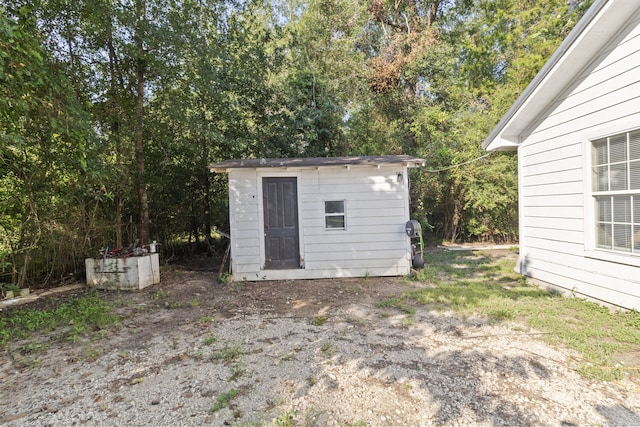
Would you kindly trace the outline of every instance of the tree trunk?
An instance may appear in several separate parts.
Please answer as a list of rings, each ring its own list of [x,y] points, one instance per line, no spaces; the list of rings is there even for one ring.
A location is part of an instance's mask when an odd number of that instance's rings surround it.
[[[106,30],[106,39],[109,58],[110,86],[109,100],[110,105],[109,112],[109,119],[111,123],[112,136],[115,143],[115,158],[116,168],[118,176],[115,185],[115,191],[114,200],[115,206],[114,231],[116,239],[116,247],[123,248],[122,231],[122,214],[124,202],[124,196],[122,168],[122,147],[120,129],[121,114],[119,80],[119,71],[116,54],[113,42],[112,18],[109,15]]]
[[[202,151],[201,156],[201,163],[202,182],[204,210],[204,233],[207,241],[211,239],[212,228],[210,210],[211,202],[210,198],[211,182],[211,174],[208,169],[209,153],[209,148],[208,141],[206,136],[202,136],[201,140],[201,144]],[[203,123],[206,123],[206,117],[202,114]]]
[[[434,24],[437,18],[438,11],[441,1],[433,1],[430,6],[429,9],[429,18],[428,25],[431,26]]]
[[[460,196],[458,186],[454,183],[450,183],[446,193],[445,199],[443,203],[445,207],[444,212],[444,221],[443,225],[444,237],[452,243],[456,242],[460,235],[460,226],[462,215],[461,194]]]
[[[136,3],[136,24],[134,37],[135,41],[137,54],[136,63],[136,77],[137,83],[136,106],[135,143],[135,156],[137,168],[137,186],[139,202],[139,219],[140,223],[139,236],[141,245],[146,245],[149,241],[149,217],[148,200],[145,175],[144,140],[144,92],[146,63],[143,42],[143,28],[146,12],[146,7],[145,0],[138,0]]]

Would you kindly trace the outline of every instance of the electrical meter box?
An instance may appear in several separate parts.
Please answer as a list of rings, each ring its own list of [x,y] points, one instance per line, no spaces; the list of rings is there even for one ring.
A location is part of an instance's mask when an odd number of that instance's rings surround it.
[[[406,223],[405,228],[407,235],[411,238],[416,238],[420,237],[421,233],[421,227],[418,221],[416,220],[411,220]]]

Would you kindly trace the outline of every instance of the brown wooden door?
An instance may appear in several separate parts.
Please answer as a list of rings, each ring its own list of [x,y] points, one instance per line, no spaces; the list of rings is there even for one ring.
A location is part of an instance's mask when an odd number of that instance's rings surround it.
[[[262,178],[263,190],[264,228],[265,240],[265,269],[289,269],[300,268],[299,251],[299,237],[297,191],[297,177],[285,177],[273,178]]]

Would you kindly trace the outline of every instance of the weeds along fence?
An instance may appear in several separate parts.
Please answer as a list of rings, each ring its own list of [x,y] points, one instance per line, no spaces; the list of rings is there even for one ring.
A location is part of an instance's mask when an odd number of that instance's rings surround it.
[[[7,283],[14,284],[20,287],[28,287],[34,289],[45,288],[79,279],[84,271],[84,258],[92,256],[97,256],[100,246],[112,239],[113,227],[95,227],[89,232],[80,228],[74,229],[57,226],[42,226],[34,233],[23,232],[19,238],[12,239],[5,234],[0,236],[0,283]]]
[[[229,241],[221,235],[213,232],[211,236],[207,236],[202,234],[197,237],[186,233],[171,234],[162,236],[160,245],[161,253],[168,259],[173,259],[192,256],[198,254],[206,253],[208,256],[221,258]]]

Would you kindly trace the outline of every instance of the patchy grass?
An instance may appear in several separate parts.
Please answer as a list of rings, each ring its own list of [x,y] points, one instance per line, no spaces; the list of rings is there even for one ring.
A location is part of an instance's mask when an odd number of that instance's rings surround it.
[[[279,358],[280,358],[281,361],[289,361],[296,360],[296,353],[293,351],[290,352],[281,354]]]
[[[238,395],[238,390],[232,389],[218,396],[214,404],[210,410],[210,412],[216,412],[229,406],[229,402]]]
[[[321,345],[320,349],[322,353],[325,357],[330,358],[336,354],[337,352],[337,348],[334,343],[328,340],[325,340]]]
[[[217,342],[218,338],[214,335],[207,335],[203,340],[203,345],[206,346],[210,346]]]
[[[391,298],[384,300],[377,304],[378,307],[383,308],[394,308],[412,316],[415,315],[415,308],[409,306],[410,301],[411,297],[406,293],[403,297],[399,298]]]
[[[168,292],[161,288],[158,288],[154,293],[152,297],[153,300],[165,300],[169,298],[169,296]]]
[[[30,308],[16,309],[0,317],[0,346],[8,342],[19,339],[28,339],[33,333],[42,331],[54,334],[58,333],[62,338],[75,343],[81,335],[100,329],[119,320],[117,316],[111,314],[111,306],[93,292],[61,302],[53,299],[50,307],[40,309]]]
[[[231,368],[231,374],[227,381],[230,382],[234,381],[248,374],[249,370],[246,368],[240,363],[235,363]]]
[[[213,322],[213,317],[209,316],[203,316],[198,320],[198,324],[202,326],[206,326],[209,323]]]
[[[518,320],[545,333],[545,337],[551,344],[562,345],[579,352],[583,359],[580,371],[583,375],[606,380],[619,379],[626,373],[638,376],[637,358],[632,356],[640,353],[640,313],[633,311],[614,311],[583,299],[566,298],[556,293],[546,291],[525,282],[523,277],[513,271],[515,257],[496,257],[481,251],[442,251],[428,254],[426,267],[418,273],[416,279],[430,285],[424,289],[405,293],[398,298],[382,301],[381,307],[404,309],[409,303],[427,305],[434,310],[451,310],[462,315],[484,315],[495,321]]]
[[[236,360],[241,357],[245,353],[239,345],[235,345],[231,346],[225,345],[224,348],[219,351],[212,354],[211,359],[212,361],[217,360],[222,360],[225,362],[229,363]]]
[[[294,420],[295,416],[295,411],[291,410],[283,413],[278,416],[274,421],[275,426],[278,427],[293,427],[296,425]]]
[[[326,323],[327,319],[327,317],[325,316],[317,316],[313,318],[312,323],[315,326],[322,326]]]

